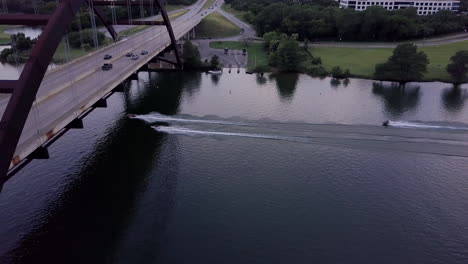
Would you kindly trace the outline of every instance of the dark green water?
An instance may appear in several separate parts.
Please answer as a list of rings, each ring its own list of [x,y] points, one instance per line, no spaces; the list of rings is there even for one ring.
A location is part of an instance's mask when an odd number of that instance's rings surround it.
[[[466,87],[455,88],[443,83],[412,84],[404,90],[374,84],[370,81],[356,79],[340,84],[299,75],[261,76],[238,74],[225,74],[219,77],[196,73],[140,74],[140,80],[129,85],[126,93],[112,95],[107,108],[94,111],[85,121],[85,129],[69,132],[52,146],[50,160],[33,162],[7,183],[0,195],[0,263],[467,263],[468,259],[468,137],[466,133],[468,114]],[[389,118],[394,126],[385,130],[379,124]],[[137,114],[137,119],[126,118],[128,113]]]

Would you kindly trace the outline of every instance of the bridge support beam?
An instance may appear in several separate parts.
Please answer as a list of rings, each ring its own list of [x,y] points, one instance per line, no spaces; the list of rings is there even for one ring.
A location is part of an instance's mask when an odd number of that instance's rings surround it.
[[[82,6],[92,1],[97,5],[109,6],[114,4],[123,5],[141,5],[142,1],[116,1],[70,0],[59,0],[53,14],[45,16],[40,15],[12,14],[0,15],[0,24],[23,25],[45,25],[43,32],[33,48],[31,55],[25,65],[18,80],[13,82],[0,80],[0,92],[11,94],[7,105],[0,121],[0,190],[3,183],[8,179],[22,166],[22,162],[31,158],[30,152],[19,153],[15,152],[39,88],[54,54],[64,35],[70,27],[75,16]],[[170,20],[161,0],[148,0],[143,4],[153,5],[148,1],[153,1],[161,13],[171,41],[171,46],[174,51],[178,67],[182,68],[182,61]],[[93,11],[99,17],[115,39],[116,35],[109,23],[106,23],[105,18],[98,8]],[[33,153],[39,157],[49,156],[46,147]],[[107,107],[107,102],[103,98],[92,107]],[[74,124],[70,127],[80,127],[80,124]],[[46,145],[54,141],[48,140]]]
[[[171,41],[171,45],[175,53],[176,58],[179,69],[183,67],[182,61],[177,44],[177,43],[171,24],[170,20],[166,11],[166,10],[161,3],[161,0],[154,0],[156,5],[159,9],[163,18],[164,23],[165,22]]]
[[[150,5],[150,1],[142,1],[144,2],[136,1],[132,1],[116,0],[112,1],[104,0],[94,0],[93,3],[93,5],[98,6],[113,6],[111,5],[118,6],[128,6],[128,5],[140,7],[139,6],[149,7]]]
[[[66,128],[69,129],[83,129],[84,127],[83,120],[81,119],[77,119],[73,120],[69,125],[68,124]]]
[[[94,6],[94,11],[98,18],[104,25],[115,42],[116,41],[118,40],[118,35],[113,26],[111,22],[110,22],[106,19],[104,14],[104,10],[102,10],[102,7],[98,6]]]
[[[122,93],[125,92],[125,88],[123,84],[122,83],[118,85],[114,90],[114,92],[118,92]]]
[[[107,108],[107,100],[105,99],[101,99],[97,101],[94,105],[95,108]]]
[[[137,71],[136,73],[133,73],[133,74],[129,76],[128,80],[131,80],[129,81],[133,80],[137,80],[138,81],[139,80]]]
[[[38,90],[47,70],[49,64],[58,46],[70,25],[79,8],[84,4],[85,0],[61,0],[58,4],[52,16],[47,19],[47,23],[41,35],[33,49],[29,58],[23,69],[16,86],[12,93],[9,101],[1,119],[2,123],[6,124],[6,127],[0,131],[0,185],[6,181],[8,172],[11,165],[15,166],[22,157],[14,157],[15,151],[25,124],[34,101]]]
[[[40,147],[34,151],[30,156],[31,159],[37,159],[41,160],[42,159],[49,159],[50,157],[48,150],[46,147]]]

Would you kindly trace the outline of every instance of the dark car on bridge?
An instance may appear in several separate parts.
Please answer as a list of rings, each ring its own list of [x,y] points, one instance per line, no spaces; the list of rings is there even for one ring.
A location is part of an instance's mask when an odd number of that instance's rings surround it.
[[[114,66],[110,63],[106,63],[102,65],[102,70],[107,71],[107,70],[111,70],[113,67]]]
[[[141,50],[141,55],[147,55],[148,53],[148,51],[147,50],[143,50],[142,52]]]
[[[108,54],[107,53],[104,57],[104,60],[108,60],[112,58],[112,56]]]
[[[130,52],[126,54],[126,57],[132,57],[133,55],[134,54]]]

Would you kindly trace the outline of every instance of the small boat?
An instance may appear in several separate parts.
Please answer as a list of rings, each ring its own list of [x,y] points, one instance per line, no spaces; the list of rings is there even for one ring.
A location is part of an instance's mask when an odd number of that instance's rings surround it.
[[[222,74],[222,71],[220,70],[216,71],[210,70],[208,72],[209,74],[213,74],[217,75],[218,74]]]
[[[128,114],[127,117],[130,118],[134,118],[137,116],[134,114]]]

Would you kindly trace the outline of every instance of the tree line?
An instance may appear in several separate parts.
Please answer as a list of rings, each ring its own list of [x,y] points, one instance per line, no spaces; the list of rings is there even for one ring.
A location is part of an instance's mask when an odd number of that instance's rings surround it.
[[[417,46],[411,43],[399,44],[393,51],[393,55],[384,63],[378,64],[375,67],[374,78],[378,80],[397,82],[402,86],[411,81],[418,81],[422,79],[427,71],[427,65],[429,64],[429,60],[426,54],[422,51],[418,51]],[[451,75],[453,84],[460,84],[467,81],[468,65],[468,50],[457,51],[450,59],[450,63],[446,67],[447,72]]]
[[[19,33],[14,35],[10,36],[12,43],[15,43],[14,48],[15,46],[16,51],[12,48],[3,49],[0,53],[0,62],[16,63],[20,63],[26,61],[30,54],[30,51],[35,43],[35,41],[28,37],[26,37],[24,33]]]
[[[468,27],[468,17],[460,16],[449,10],[442,10],[434,14],[425,16],[418,16],[415,8],[411,8],[389,11],[381,7],[376,6],[370,7],[364,11],[356,11],[352,9],[343,9],[336,7],[324,0],[324,3],[317,2],[285,0],[227,0],[236,10],[249,11],[245,16],[246,20],[254,25],[259,35],[269,32],[274,31],[290,35],[295,33],[299,34],[299,39],[303,40],[307,39],[312,41],[317,40],[376,41],[396,41],[422,38],[463,31]]]
[[[306,42],[302,47],[299,45],[297,33],[289,36],[283,33],[269,32],[264,35],[263,49],[268,53],[268,65],[277,71],[284,72],[305,72],[313,76],[330,76],[336,79],[348,79],[352,74],[349,69],[343,69],[339,66],[335,66],[328,72],[322,65],[321,59],[312,55],[308,49]],[[397,46],[393,51],[393,53],[385,63],[376,64],[373,76],[376,80],[396,82],[403,86],[408,82],[415,81],[421,81],[426,73],[429,60],[426,54],[422,51],[418,51],[417,46],[411,43],[405,43]],[[451,82],[455,84],[460,84],[468,81],[468,50],[463,50],[457,52],[451,57],[446,69],[452,78]],[[255,70],[261,72],[266,71],[265,67],[261,67]]]

